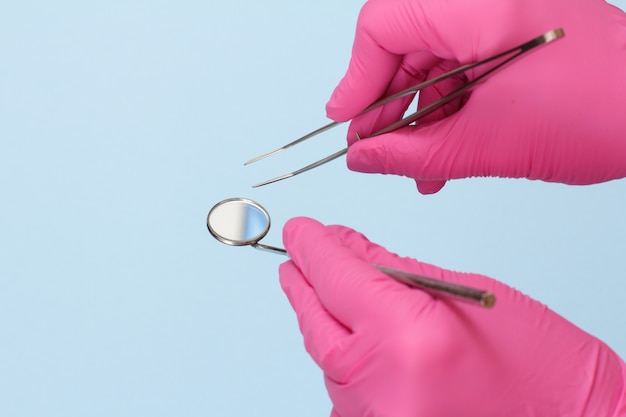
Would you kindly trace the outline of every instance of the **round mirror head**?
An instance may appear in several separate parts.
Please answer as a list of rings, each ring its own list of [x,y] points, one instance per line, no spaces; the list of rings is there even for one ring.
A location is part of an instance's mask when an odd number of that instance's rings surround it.
[[[217,203],[210,211],[207,217],[207,226],[211,234],[218,240],[223,243],[236,246],[253,245],[255,244],[268,233],[270,226],[270,218],[268,212],[260,205],[252,200],[241,198],[230,198]]]

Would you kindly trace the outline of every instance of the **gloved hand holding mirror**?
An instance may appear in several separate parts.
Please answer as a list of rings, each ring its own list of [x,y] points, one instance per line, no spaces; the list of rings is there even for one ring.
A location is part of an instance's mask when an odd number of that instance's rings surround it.
[[[265,208],[255,201],[243,198],[229,198],[218,203],[211,209],[207,217],[207,226],[210,233],[220,242],[234,246],[250,246],[277,254],[288,255],[285,249],[263,244],[259,242],[262,238],[266,236],[270,228],[271,222],[269,214]],[[373,266],[396,280],[412,287],[424,290],[434,295],[457,298],[463,300],[472,302],[487,308],[493,307],[495,303],[495,295],[490,292],[466,286],[418,275],[412,273],[374,264]]]

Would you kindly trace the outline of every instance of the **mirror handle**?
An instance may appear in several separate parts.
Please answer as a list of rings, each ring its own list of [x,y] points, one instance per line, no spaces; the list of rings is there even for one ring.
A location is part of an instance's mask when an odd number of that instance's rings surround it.
[[[280,248],[268,245],[266,245],[259,243],[255,243],[250,246],[252,246],[257,249],[274,253],[281,254],[287,256],[289,256],[288,255],[285,249]]]

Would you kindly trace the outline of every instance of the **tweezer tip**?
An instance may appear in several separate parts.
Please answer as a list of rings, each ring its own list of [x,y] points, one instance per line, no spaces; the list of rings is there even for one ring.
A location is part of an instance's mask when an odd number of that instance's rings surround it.
[[[299,138],[279,148],[259,156],[252,159],[244,163],[244,165],[248,165],[255,162],[268,157],[286,149],[302,142],[308,139],[334,127],[340,124],[340,122],[334,122],[334,121],[322,127]]]
[[[256,188],[270,184],[276,182],[289,178],[295,175],[294,173],[290,173],[284,175],[267,180],[257,184],[253,185],[252,188]]]
[[[248,165],[268,157],[277,153],[285,149],[286,148],[283,147],[279,148],[261,155],[251,159],[248,161],[244,163],[244,166]]]

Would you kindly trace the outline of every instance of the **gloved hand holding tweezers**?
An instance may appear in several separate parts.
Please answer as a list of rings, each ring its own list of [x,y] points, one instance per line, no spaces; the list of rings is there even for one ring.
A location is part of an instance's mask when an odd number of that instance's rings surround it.
[[[283,233],[285,246],[292,258],[280,267],[280,282],[296,312],[307,350],[323,371],[327,388],[334,407],[333,417],[389,416],[394,417],[450,416],[481,417],[569,416],[588,417],[626,417],[626,364],[602,342],[581,330],[540,303],[501,283],[481,275],[458,273],[395,255],[372,243],[359,233],[342,226],[325,226],[309,218],[295,218],[286,223]],[[457,283],[487,289],[498,296],[498,304],[490,310],[431,296],[390,279],[370,264],[380,264]]]
[[[363,8],[358,21],[352,56],[347,73],[335,90],[327,106],[327,116],[336,121],[348,121],[376,100],[465,63],[477,61],[555,28],[563,28],[565,37],[552,45],[537,49],[492,75],[472,91],[471,96],[457,99],[411,126],[355,143],[357,132],[363,138],[401,118],[410,101],[411,96],[397,100],[353,119],[349,131],[348,167],[355,171],[403,175],[415,179],[421,193],[436,193],[448,180],[476,176],[517,177],[572,184],[597,183],[626,176],[626,15],[621,10],[601,0],[508,1],[370,0]],[[419,101],[420,108],[479,76],[486,69],[478,68],[421,90]]]

